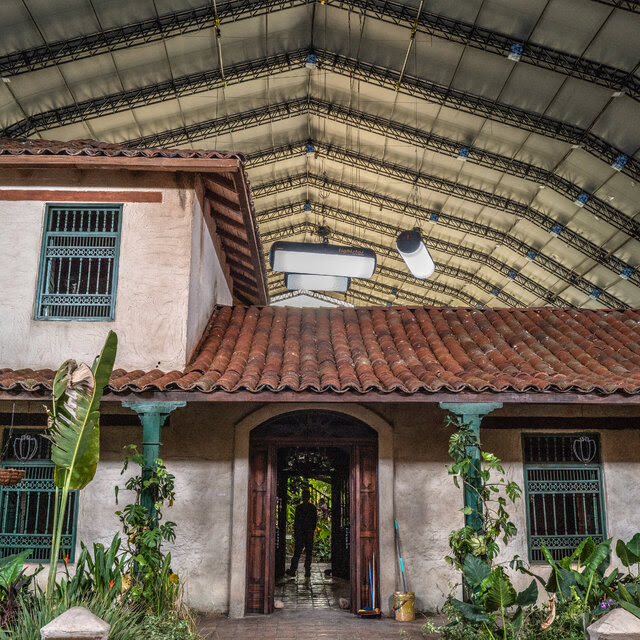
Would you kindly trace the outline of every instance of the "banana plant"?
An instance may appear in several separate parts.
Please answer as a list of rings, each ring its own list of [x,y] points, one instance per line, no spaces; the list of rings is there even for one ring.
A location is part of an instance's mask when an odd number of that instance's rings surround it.
[[[90,369],[86,364],[78,364],[73,360],[67,360],[59,368],[54,379],[52,409],[48,412],[48,438],[52,443],[51,458],[55,465],[54,480],[56,488],[52,543],[46,596],[50,599],[53,595],[62,534],[69,491],[83,489],[94,477],[99,457],[99,405],[104,388],[107,384],[112,372],[117,350],[117,335],[109,330],[103,349]]]

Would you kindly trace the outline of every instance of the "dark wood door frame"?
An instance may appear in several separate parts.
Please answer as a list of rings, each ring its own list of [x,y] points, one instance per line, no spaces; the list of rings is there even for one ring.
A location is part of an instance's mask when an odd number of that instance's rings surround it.
[[[262,429],[259,436],[250,438],[247,555],[247,574],[245,607],[246,613],[273,613],[275,578],[275,564],[277,452],[280,447],[337,447],[349,450],[350,460],[350,557],[351,609],[354,613],[370,602],[368,563],[376,553],[375,581],[378,586],[375,606],[380,606],[380,576],[378,522],[378,453],[377,434],[371,429],[371,435],[350,437],[342,432],[338,438],[307,434],[303,436],[289,435],[281,437],[275,434],[271,436]],[[345,417],[345,424],[351,422],[353,418]]]

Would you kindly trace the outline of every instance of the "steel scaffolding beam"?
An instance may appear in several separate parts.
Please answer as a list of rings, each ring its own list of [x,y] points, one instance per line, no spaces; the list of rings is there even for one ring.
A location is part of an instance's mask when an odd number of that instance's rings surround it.
[[[559,307],[574,307],[575,305],[543,286],[491,255],[462,245],[429,236],[425,241],[430,250],[439,251],[463,259],[485,265],[494,272],[509,279],[506,284],[511,281],[538,297]],[[395,239],[403,229],[388,223],[319,203],[313,203],[313,214],[319,216],[352,225],[359,225],[362,229],[382,234]],[[277,207],[257,213],[257,219],[260,224],[299,216],[304,204],[300,202]],[[530,306],[514,297],[510,301],[511,306]],[[438,271],[449,276],[448,265],[438,264]],[[483,280],[482,289],[502,288]],[[390,250],[389,257],[398,258],[396,250]]]
[[[315,98],[299,98],[292,100],[206,121],[127,141],[128,145],[138,147],[164,147],[196,142],[209,138],[293,117],[312,114],[378,134],[388,138],[456,158],[464,143],[394,121],[351,108]],[[468,150],[468,162],[506,173],[547,187],[574,202],[584,190],[570,181],[550,171],[529,163],[471,146]],[[640,235],[640,225],[616,208],[594,195],[590,195],[583,208],[627,233]],[[304,152],[305,140],[275,148],[272,153],[274,160]],[[247,156],[250,165],[260,164],[271,159],[254,153]],[[328,148],[323,144],[313,139],[314,145]]]
[[[630,157],[589,131],[550,117],[470,94],[405,73],[398,92],[451,108],[569,143],[579,145],[596,157],[611,165],[621,155],[627,158],[622,171],[640,181],[640,161]],[[221,87],[223,83],[220,71],[216,69],[183,76],[162,82],[91,99],[33,114],[6,127],[1,134],[11,137],[25,137],[37,132],[67,125],[84,120],[152,104],[182,96],[195,94]],[[398,71],[331,52],[316,49],[319,67],[324,66],[335,73],[393,90],[399,78]],[[232,84],[304,68],[308,49],[299,49],[294,51],[240,63],[225,69],[226,84]]]
[[[595,1],[607,5],[616,7],[631,12],[640,13],[640,0],[594,0]]]
[[[527,220],[549,233],[559,222],[533,207],[520,202],[479,189],[462,185],[450,180],[415,171],[403,165],[386,161],[382,162],[375,157],[369,156],[334,145],[325,146],[325,157],[348,166],[357,167],[407,183],[494,208]],[[275,162],[281,159],[305,153],[304,142],[297,147],[286,145],[254,153],[248,156],[249,163],[257,165]],[[620,215],[611,218],[611,224],[634,239],[640,239],[640,228],[636,222],[628,216]],[[558,236],[573,246],[587,242],[581,235],[561,225],[561,232]],[[591,245],[584,245],[588,250]]]
[[[356,10],[367,16],[429,35],[505,57],[509,55],[512,44],[522,45],[520,62],[529,64],[627,93],[635,99],[640,99],[640,80],[632,74],[599,61],[591,60],[533,42],[523,42],[511,36],[433,13],[423,9],[417,17],[415,7],[389,0],[324,0],[323,4],[349,11]],[[215,18],[212,6],[208,5],[165,14],[158,17],[124,25],[65,40],[60,40],[23,50],[11,52],[0,57],[0,75],[10,76],[104,53],[146,44],[189,33],[212,28]],[[313,0],[231,0],[217,3],[217,16],[221,23],[229,23],[295,7],[313,4]],[[638,10],[634,0],[597,0],[604,3],[634,11]]]
[[[508,234],[493,228],[439,211],[417,206],[385,195],[381,195],[340,181],[310,173],[297,176],[296,181],[286,178],[265,184],[266,190],[262,192],[262,186],[253,187],[252,191],[255,198],[308,185],[317,189],[329,191],[335,194],[347,196],[374,206],[386,208],[425,222],[431,222],[434,214],[438,216],[437,224],[479,237],[492,240],[511,249],[527,259],[533,254],[535,263],[551,274],[589,295],[595,289],[600,289],[595,284],[528,244]],[[598,300],[613,308],[629,308],[628,304],[603,290]],[[375,222],[371,220],[367,223],[372,226]]]
[[[402,271],[394,268],[378,264],[376,272],[397,282],[454,297],[459,299],[471,306],[482,304],[478,299],[471,295],[432,279],[427,282],[416,279],[406,271]],[[374,250],[379,255],[398,261],[402,261],[397,251],[388,247],[344,233],[332,230],[332,237],[347,244],[357,246],[365,246]],[[309,222],[304,222],[298,224],[273,231],[263,236],[263,241],[267,244],[273,241],[312,232],[316,226]],[[474,274],[460,269],[453,268],[451,273],[446,274],[459,280],[466,281],[491,294],[491,290],[498,288],[485,281],[477,278],[474,282]],[[418,304],[424,304],[424,295],[412,291],[402,290],[402,297]],[[385,284],[380,282],[362,281],[368,283],[372,288],[390,293],[395,291],[401,292],[398,287]],[[506,301],[510,307],[525,307],[520,303],[512,304],[515,299],[501,291],[498,297]]]
[[[328,177],[313,175],[305,172],[257,185],[252,188],[253,197],[258,198],[274,194],[283,190],[296,188],[302,186],[315,186],[320,189],[337,188],[336,181]],[[611,270],[615,275],[620,275],[627,266],[625,262],[613,255],[606,253],[599,245],[584,238],[577,233],[564,228],[561,234],[563,241],[568,245],[576,249],[586,257]],[[519,216],[532,222],[550,233],[554,222],[549,223],[546,216],[523,205],[523,211]],[[339,187],[341,195],[350,195],[361,190],[357,187],[341,183]],[[464,199],[471,200],[471,192],[478,190],[462,187],[453,183],[457,189],[451,191],[451,195],[463,194],[467,188],[470,195]],[[640,285],[640,275],[636,270],[628,279]],[[411,206],[407,203],[403,203],[406,211]],[[505,208],[501,208],[506,212],[515,213]],[[478,202],[483,202],[479,199],[471,201]],[[432,188],[436,190],[435,182]],[[376,196],[383,199],[387,197]],[[442,189],[437,189],[441,191],[446,192]]]

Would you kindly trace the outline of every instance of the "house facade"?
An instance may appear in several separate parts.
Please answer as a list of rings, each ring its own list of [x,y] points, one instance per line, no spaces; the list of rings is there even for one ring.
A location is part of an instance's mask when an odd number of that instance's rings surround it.
[[[67,358],[91,362],[110,328],[119,334],[119,351],[109,389],[103,400],[100,461],[95,480],[74,499],[64,542],[72,560],[80,542],[108,542],[118,529],[113,487],[121,481],[122,447],[133,442],[160,454],[176,478],[176,503],[165,515],[177,523],[177,540],[169,547],[184,584],[186,602],[198,610],[236,615],[272,612],[275,582],[283,571],[285,555],[281,525],[283,458],[289,451],[320,451],[329,461],[335,511],[331,568],[350,581],[352,611],[370,598],[367,568],[375,552],[379,607],[391,612],[393,592],[400,588],[393,521],[400,527],[408,588],[415,592],[419,609],[436,610],[460,578],[444,561],[450,531],[463,525],[463,496],[447,475],[448,415],[478,426],[484,448],[503,459],[508,477],[523,487],[523,498],[511,509],[519,534],[504,552],[540,564],[543,542],[559,557],[588,537],[629,539],[640,527],[635,503],[640,494],[640,312],[636,310],[437,308],[432,307],[302,308],[268,305],[264,260],[241,156],[213,152],[138,150],[86,142],[0,142],[0,298],[0,422],[3,466],[27,468],[27,478],[14,488],[0,488],[0,555],[27,547],[36,549],[35,559],[47,559],[51,465],[41,433],[46,423],[44,410],[56,367]]]

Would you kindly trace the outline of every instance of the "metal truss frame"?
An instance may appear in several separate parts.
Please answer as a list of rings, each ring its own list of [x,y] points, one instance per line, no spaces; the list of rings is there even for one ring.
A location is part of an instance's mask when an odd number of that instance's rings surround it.
[[[640,13],[640,0],[593,0],[596,2],[607,5],[612,6],[631,12]]]
[[[25,137],[44,130],[60,127],[93,118],[219,88],[225,84],[232,84],[304,68],[308,48],[243,62],[226,68],[223,81],[221,72],[217,69],[190,74],[150,85],[86,100],[31,115],[4,128],[1,134],[10,137]],[[622,152],[591,132],[556,119],[442,85],[404,73],[399,92],[440,105],[583,147],[588,152],[611,165]],[[319,65],[341,75],[393,90],[400,77],[398,71],[324,50],[316,49]],[[621,171],[640,181],[640,160],[630,157]]]
[[[504,57],[508,55],[513,44],[523,45],[520,61],[613,89],[625,91],[636,100],[640,99],[640,80],[633,74],[598,61],[588,59],[532,42],[522,42],[507,34],[497,32],[433,13],[423,9],[417,17],[415,7],[390,0],[321,0],[323,4],[349,11],[356,10],[367,16],[452,42],[471,47]],[[114,51],[141,45],[214,27],[216,17],[212,6],[208,5],[170,13],[154,18],[64,40],[57,41],[10,53],[0,57],[0,75],[10,76]],[[229,0],[217,4],[217,17],[221,23],[234,22],[295,7],[314,4],[313,0]],[[635,0],[597,0],[600,2],[638,12]]]
[[[300,295],[304,295],[324,301],[336,304],[337,306],[352,307],[353,305],[346,301],[328,295],[322,294],[316,291],[305,290],[301,289],[302,290],[287,290],[287,293],[282,294],[275,296],[271,296],[270,302],[272,303],[294,298]]]
[[[560,225],[561,231],[558,237],[567,244],[579,250],[589,257],[596,259],[602,264],[620,273],[627,266],[625,262],[611,256],[597,245],[539,210],[529,205],[473,187],[469,187],[450,180],[412,170],[403,165],[386,161],[382,162],[375,157],[369,156],[334,145],[325,148],[325,157],[336,162],[370,171],[379,175],[383,175],[416,186],[442,193],[484,206],[490,207],[529,221],[549,234],[556,225]],[[249,159],[257,164],[266,164],[293,155],[287,146],[252,154]],[[624,221],[618,221],[623,228],[617,227],[635,239],[640,239],[640,232],[635,221],[625,216]],[[301,146],[299,153],[305,153]]]
[[[204,139],[298,116],[312,114],[355,127],[452,157],[457,157],[464,143],[378,116],[320,99],[303,97],[284,102],[197,123],[127,141],[128,145],[138,147],[163,147],[196,142]],[[552,172],[529,163],[471,146],[468,150],[467,162],[500,171],[549,188],[573,201],[583,192],[582,188]],[[583,208],[628,234],[640,237],[640,225],[618,209],[592,194]],[[274,160],[295,155],[305,151],[304,147],[308,139],[274,148],[271,152]],[[260,153],[246,154],[250,164],[260,164],[271,160]],[[314,145],[322,144],[313,139]]]
[[[377,264],[376,273],[392,279],[396,282],[447,295],[457,298],[471,306],[482,304],[480,300],[471,295],[430,278],[427,282],[415,278],[407,272],[380,264]],[[363,246],[373,249],[378,255],[402,262],[401,258],[396,250],[371,241],[332,229],[331,236],[335,239],[352,246]],[[268,243],[273,241],[311,232],[315,229],[315,225],[307,221],[269,232],[263,236],[263,242]],[[461,269],[451,268],[449,273],[442,270],[443,265],[439,264],[436,273],[443,273],[458,280],[466,281],[491,294],[497,287],[469,272]],[[418,304],[424,304],[424,295],[379,282],[362,281],[367,282],[367,286],[405,299]],[[522,307],[527,306],[501,290],[496,297],[504,301],[511,307]]]
[[[526,258],[533,252],[536,265],[588,295],[598,287],[593,283],[525,242],[494,228],[439,211],[411,204],[385,195],[381,195],[340,181],[311,173],[299,175],[296,183],[287,178],[265,184],[267,191],[262,193],[260,184],[252,189],[254,198],[304,186],[309,186],[336,194],[347,196],[373,206],[386,208],[406,215],[416,220],[431,223],[432,214],[438,214],[437,224],[479,237],[491,240],[508,248]],[[613,308],[629,308],[629,304],[602,290],[599,300]],[[375,224],[375,219],[368,219],[367,225],[372,228]],[[554,301],[547,298],[548,303]]]
[[[337,181],[325,176],[305,172],[257,185],[252,188],[253,198],[259,198],[303,186],[313,186],[319,189],[329,190],[339,194],[361,199],[364,194],[373,203],[383,207],[392,202],[396,211],[399,205],[402,211],[409,215],[413,215],[412,211],[420,208],[398,200],[377,194],[372,194],[356,186]],[[567,244],[575,248],[588,258],[608,268],[618,275],[622,272],[626,265],[622,260],[605,252],[597,245],[579,236],[575,240],[573,231],[572,234],[567,233],[564,239]],[[636,271],[628,279],[636,284],[640,284],[640,274]],[[588,292],[589,293],[594,289],[593,285]],[[570,284],[574,284],[573,280],[569,280]]]
[[[481,264],[487,267],[497,274],[508,278],[524,289],[547,302],[551,300],[553,305],[561,308],[575,307],[575,305],[491,255],[469,247],[430,236],[426,241],[429,249]],[[402,229],[394,225],[324,204],[314,203],[314,215],[344,223],[358,225],[363,229],[382,234],[395,239]],[[300,202],[277,207],[258,213],[257,219],[260,224],[299,216],[304,203]],[[457,269],[438,262],[438,271],[457,278]],[[382,254],[397,259],[399,254],[392,249],[379,250],[380,245],[376,245],[375,250]],[[481,279],[483,283],[476,286],[486,291],[503,288]],[[528,306],[513,296],[509,296],[510,300],[504,300],[513,306]],[[331,231],[333,236],[340,232]]]

